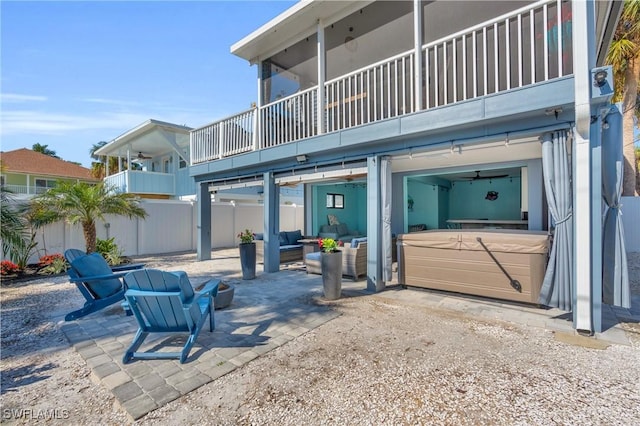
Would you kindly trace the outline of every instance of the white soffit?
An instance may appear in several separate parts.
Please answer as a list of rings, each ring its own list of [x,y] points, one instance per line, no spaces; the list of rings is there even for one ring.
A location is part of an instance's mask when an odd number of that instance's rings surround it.
[[[229,183],[218,183],[209,185],[209,192],[214,192],[218,191],[234,189],[251,187],[258,186],[263,186],[263,180],[252,180],[252,181]]]
[[[359,168],[350,168],[346,169],[322,171],[310,173],[304,173],[276,178],[276,183],[281,185],[295,183],[307,183],[316,181],[320,181],[332,179],[344,179],[360,177],[367,174],[367,167],[361,167]]]
[[[353,2],[345,1],[321,0],[301,0],[292,7],[231,46],[230,53],[254,63],[261,59],[265,59],[305,37],[316,32],[318,20],[322,20],[327,25],[332,23],[364,7],[373,2],[369,0],[362,0]]]
[[[449,146],[442,145],[436,149],[428,151],[420,151],[414,150],[409,154],[392,157],[392,172],[400,172],[424,170],[432,170],[446,168],[518,161],[541,158],[541,144],[536,136],[522,139],[514,139],[505,144],[505,140],[472,145],[454,144],[454,150]]]

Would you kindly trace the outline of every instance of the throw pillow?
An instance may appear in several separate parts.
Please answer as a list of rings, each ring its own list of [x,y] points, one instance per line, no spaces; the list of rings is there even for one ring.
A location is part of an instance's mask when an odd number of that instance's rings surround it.
[[[340,224],[339,220],[336,215],[330,214],[327,215],[329,225],[338,225]]]

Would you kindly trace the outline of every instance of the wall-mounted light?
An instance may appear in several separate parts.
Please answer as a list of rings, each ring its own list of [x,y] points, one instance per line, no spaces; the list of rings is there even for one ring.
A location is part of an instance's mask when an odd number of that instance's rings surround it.
[[[306,163],[308,159],[308,157],[307,156],[303,154],[304,155],[297,155],[296,158],[297,162],[301,164]]]
[[[504,143],[505,147],[509,147],[510,142],[509,137],[509,133],[506,133],[506,135]]]
[[[594,86],[598,87],[602,87],[607,83],[607,79],[608,73],[606,69],[601,69],[596,71],[595,72],[593,77],[594,79]]]

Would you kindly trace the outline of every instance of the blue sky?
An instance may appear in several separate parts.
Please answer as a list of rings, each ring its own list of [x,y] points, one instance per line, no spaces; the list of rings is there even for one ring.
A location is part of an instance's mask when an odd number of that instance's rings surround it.
[[[230,46],[293,5],[296,1],[104,2],[25,2],[1,1],[0,5],[1,75],[0,83],[1,105],[1,150],[8,151],[24,147],[30,149],[35,142],[46,145],[64,159],[78,162],[87,167],[92,163],[88,152],[92,145],[102,140],[109,141],[150,118],[196,127],[247,109],[257,97],[257,68],[230,53]]]

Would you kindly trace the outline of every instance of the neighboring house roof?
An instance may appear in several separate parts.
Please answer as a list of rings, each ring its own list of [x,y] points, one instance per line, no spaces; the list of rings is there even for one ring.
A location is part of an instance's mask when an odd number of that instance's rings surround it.
[[[41,176],[47,176],[61,178],[68,178],[79,179],[98,182],[100,180],[91,176],[91,170],[76,164],[24,148],[6,152],[0,152],[0,160],[2,164],[4,172],[31,174]]]

